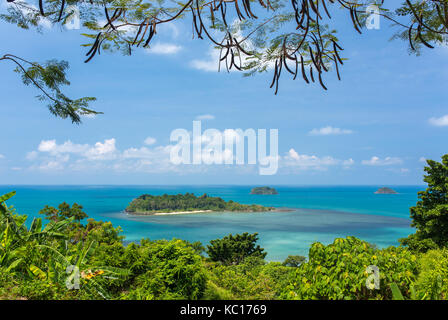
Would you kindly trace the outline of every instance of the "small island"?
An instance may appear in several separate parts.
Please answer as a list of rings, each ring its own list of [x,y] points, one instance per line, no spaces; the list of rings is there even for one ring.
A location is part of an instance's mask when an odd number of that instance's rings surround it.
[[[269,187],[265,186],[266,187],[256,187],[251,190],[250,194],[261,195],[274,195],[278,194],[277,190],[274,188]]]
[[[158,215],[177,214],[192,213],[215,212],[222,212],[226,211],[237,212],[263,212],[276,210],[272,207],[266,207],[254,204],[250,205],[246,205],[235,202],[231,200],[226,201],[219,197],[211,197],[206,194],[198,197],[191,193],[171,195],[166,194],[158,196],[147,194],[142,195],[132,201],[125,210],[127,213],[137,215]]]
[[[396,194],[398,193],[394,190],[390,188],[384,187],[383,188],[379,188],[375,193],[376,194]]]

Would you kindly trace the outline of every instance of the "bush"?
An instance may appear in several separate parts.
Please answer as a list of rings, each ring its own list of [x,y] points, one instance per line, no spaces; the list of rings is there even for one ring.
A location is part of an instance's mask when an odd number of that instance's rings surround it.
[[[390,283],[396,283],[405,296],[410,296],[409,288],[417,273],[417,258],[410,251],[404,248],[391,247],[380,250],[376,249],[366,242],[353,237],[335,239],[333,243],[326,246],[320,243],[314,243],[309,250],[309,261],[297,268],[293,281],[281,297],[289,299],[391,299]],[[370,275],[366,270],[369,265],[374,265],[379,268],[380,280],[380,289],[370,290],[366,288],[366,281]]]
[[[201,258],[188,243],[181,240],[177,240],[165,241],[167,240],[154,241],[142,240],[140,245],[132,243],[127,246],[123,257],[125,264],[135,276],[130,283],[130,290],[121,296],[122,299],[197,299],[201,298],[204,292],[206,283],[206,273]]]
[[[264,259],[267,254],[260,246],[255,244],[258,240],[258,233],[251,234],[244,232],[246,233],[233,235],[231,234],[221,239],[211,240],[209,245],[207,247],[207,253],[211,260],[216,262],[220,262],[227,265],[238,264],[248,257],[257,257]]]
[[[430,250],[419,259],[419,268],[420,272],[414,286],[416,299],[428,299],[435,300],[448,299],[448,249],[442,250]]]

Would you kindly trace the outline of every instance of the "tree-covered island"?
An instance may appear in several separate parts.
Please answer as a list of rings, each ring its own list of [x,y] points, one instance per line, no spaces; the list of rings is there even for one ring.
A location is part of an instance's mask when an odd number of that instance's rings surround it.
[[[263,195],[274,195],[278,194],[277,190],[274,188],[269,187],[265,186],[263,187],[256,187],[251,190],[250,194]]]
[[[156,196],[147,194],[142,195],[132,201],[125,210],[127,213],[139,215],[148,215],[160,213],[175,213],[198,212],[220,212],[224,211],[239,212],[257,212],[272,211],[276,209],[272,207],[266,207],[254,204],[250,205],[246,205],[235,202],[231,200],[226,201],[219,197],[211,197],[206,194],[200,196],[196,196],[192,193],[186,193],[184,194],[171,195],[165,194],[160,196]]]

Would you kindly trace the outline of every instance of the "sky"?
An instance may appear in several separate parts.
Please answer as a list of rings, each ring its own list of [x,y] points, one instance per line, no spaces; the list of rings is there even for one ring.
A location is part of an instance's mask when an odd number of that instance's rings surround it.
[[[238,72],[217,72],[217,58],[209,42],[191,38],[191,25],[187,22],[176,23],[160,29],[150,49],[135,50],[132,56],[123,56],[118,53],[102,53],[86,65],[83,31],[45,26],[42,34],[29,30],[20,30],[15,26],[0,21],[1,54],[12,53],[27,59],[41,62],[53,58],[69,61],[68,77],[72,84],[64,89],[70,97],[94,96],[98,99],[90,106],[105,113],[94,117],[84,117],[80,126],[52,116],[44,104],[36,100],[37,90],[23,85],[10,62],[0,61],[0,184],[149,184],[154,184],[337,185],[421,185],[425,159],[439,160],[448,150],[448,109],[446,103],[446,84],[448,79],[447,48],[425,49],[421,56],[409,55],[406,42],[390,39],[395,29],[382,20],[380,30],[366,30],[361,36],[354,30],[348,17],[336,13],[333,17],[346,61],[341,68],[342,81],[338,81],[334,73],[325,74],[326,92],[317,84],[308,85],[300,79],[293,81],[286,73],[280,80],[280,88],[277,96],[269,87],[273,71],[245,78]],[[278,129],[278,169],[275,175],[259,175],[258,165],[175,165],[170,160],[170,153],[174,144],[169,138],[174,129],[183,129],[192,133],[194,120],[201,121],[202,128],[230,132],[235,129]]]

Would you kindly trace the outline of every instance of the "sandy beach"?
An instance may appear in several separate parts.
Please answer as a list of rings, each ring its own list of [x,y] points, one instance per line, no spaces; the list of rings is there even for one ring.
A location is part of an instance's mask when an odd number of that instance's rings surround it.
[[[169,212],[160,212],[152,214],[153,215],[173,215],[182,214],[199,213],[203,213],[212,212],[212,210],[198,210],[194,211],[187,211]]]

